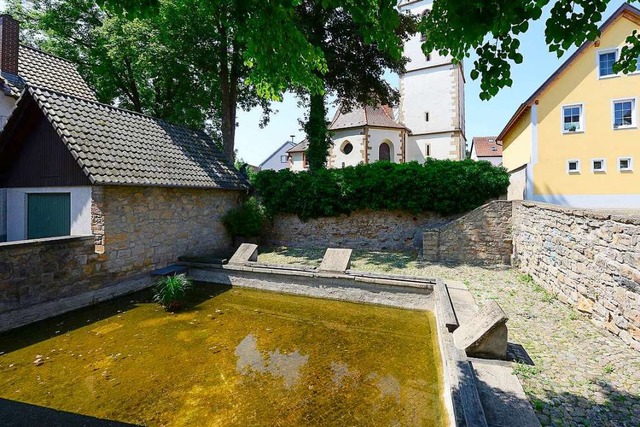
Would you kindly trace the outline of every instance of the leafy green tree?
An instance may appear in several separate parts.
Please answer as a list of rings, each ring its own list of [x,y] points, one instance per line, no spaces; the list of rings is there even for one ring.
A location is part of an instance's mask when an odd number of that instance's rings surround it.
[[[425,16],[420,25],[422,31],[429,35],[422,48],[426,51],[436,50],[445,55],[452,55],[456,61],[461,61],[474,50],[478,57],[470,74],[473,79],[481,79],[481,99],[487,100],[496,95],[500,89],[512,85],[511,66],[522,62],[523,58],[518,37],[528,30],[531,22],[541,19],[545,7],[550,6],[550,15],[546,22],[545,38],[551,52],[556,52],[559,58],[573,46],[579,46],[586,41],[595,41],[599,36],[598,24],[611,0],[435,0],[431,13]],[[615,66],[615,70],[627,73],[635,71],[637,60],[640,55],[640,32],[634,31],[627,39],[627,45],[622,49],[620,60]],[[628,3],[640,3],[636,0]]]
[[[383,76],[386,70],[398,72],[403,71],[406,59],[401,56],[403,41],[416,29],[415,20],[409,15],[401,15],[392,3],[388,3],[389,10],[381,10],[386,6],[380,6],[380,16],[393,17],[394,26],[390,26],[392,44],[385,50],[379,48],[377,44],[367,40],[367,30],[356,22],[353,13],[343,8],[324,8],[320,2],[313,0],[305,0],[297,9],[297,24],[311,44],[320,50],[326,62],[326,71],[315,73],[322,82],[322,90],[315,92],[304,89],[298,91],[308,102],[308,116],[304,126],[309,144],[307,154],[310,170],[314,171],[326,167],[326,160],[331,140],[328,132],[326,118],[326,95],[331,94],[337,98],[341,108],[346,111],[358,105],[396,104],[399,97],[398,91],[391,87]]]
[[[307,98],[310,111],[305,127],[311,144],[312,169],[324,166],[329,140],[326,129],[326,94],[331,91],[348,102],[384,102],[396,98],[397,94],[385,84],[381,77],[385,67],[397,68],[402,56],[402,43],[399,35],[402,19],[396,8],[396,0],[202,0],[202,20],[207,12],[218,24],[218,30],[210,38],[221,43],[217,58],[226,56],[232,60],[220,73],[228,72],[231,82],[229,89],[233,89],[236,76],[247,76],[241,81],[254,86],[259,97],[269,100],[279,100],[288,89]],[[110,11],[121,14],[123,10],[134,16],[154,16],[167,0],[153,0],[142,2],[127,0],[103,0]],[[235,111],[224,103],[224,90],[221,102],[224,147],[234,131],[224,123],[234,123],[235,116],[226,118]],[[358,51],[341,50],[331,45],[333,34],[341,36],[346,46],[357,47]],[[175,9],[187,14],[194,14],[188,0],[173,0]],[[362,62],[373,54],[374,62]],[[336,76],[343,74],[340,79],[333,79],[331,72]]]

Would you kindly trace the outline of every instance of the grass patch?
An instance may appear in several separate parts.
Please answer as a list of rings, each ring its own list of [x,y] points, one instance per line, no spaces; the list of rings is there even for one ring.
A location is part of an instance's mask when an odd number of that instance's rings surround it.
[[[513,365],[513,373],[520,378],[525,379],[530,379],[536,376],[542,372],[541,368],[536,365],[529,365],[517,362]]]
[[[604,366],[603,371],[606,374],[610,374],[614,372],[615,370],[614,366],[610,364],[606,364],[608,365]]]

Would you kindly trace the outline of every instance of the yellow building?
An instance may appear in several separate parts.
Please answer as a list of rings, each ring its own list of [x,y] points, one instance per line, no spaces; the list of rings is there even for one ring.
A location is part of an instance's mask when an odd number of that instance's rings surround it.
[[[637,72],[625,75],[613,73],[612,65],[618,58],[626,39],[635,30],[640,30],[640,10],[625,3],[601,26],[601,37],[595,42],[586,42],[519,108],[498,137],[503,143],[503,164],[511,173],[510,199],[526,199],[579,207],[607,207],[640,208],[640,131],[638,127],[638,104],[640,96],[640,57]]]

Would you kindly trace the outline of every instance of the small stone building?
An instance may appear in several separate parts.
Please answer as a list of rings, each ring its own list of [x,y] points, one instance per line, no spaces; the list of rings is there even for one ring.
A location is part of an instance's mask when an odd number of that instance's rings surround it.
[[[150,270],[165,266],[184,254],[201,254],[228,248],[231,242],[219,220],[228,209],[235,207],[250,185],[225,158],[208,135],[147,116],[72,95],[26,85],[0,137],[0,188],[6,192],[6,216],[7,242],[0,245],[0,311],[95,290],[132,277],[146,276]]]

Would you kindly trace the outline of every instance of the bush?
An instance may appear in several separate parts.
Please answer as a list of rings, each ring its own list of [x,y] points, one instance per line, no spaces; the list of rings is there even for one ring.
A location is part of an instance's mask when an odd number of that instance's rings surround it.
[[[464,213],[506,193],[510,178],[504,168],[494,166],[488,162],[468,160],[458,161],[428,159],[424,165],[414,162],[400,164],[380,162],[341,169],[320,170],[315,173],[305,172],[294,173],[288,170],[259,172],[254,181],[257,195],[269,216],[284,213],[296,214],[302,219],[338,215],[361,209],[384,210],[398,210],[417,213],[430,211],[445,215]]]
[[[191,288],[192,284],[190,280],[183,274],[171,276],[165,277],[158,280],[155,286],[154,300],[163,306],[168,311],[177,311],[181,306],[181,302],[183,301],[187,291]]]
[[[263,208],[256,199],[253,197],[248,199],[245,203],[240,206],[229,211],[222,217],[221,221],[229,233],[233,236],[258,236],[261,234],[266,218]]]

